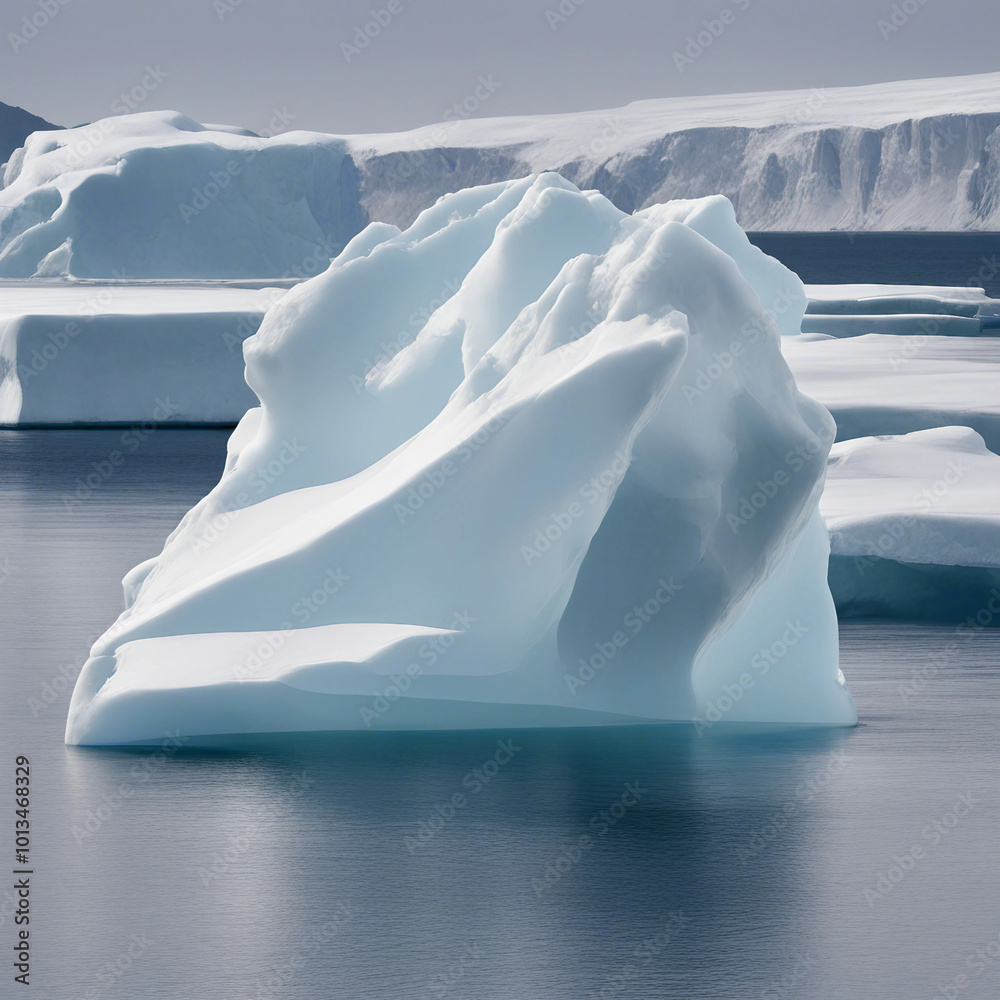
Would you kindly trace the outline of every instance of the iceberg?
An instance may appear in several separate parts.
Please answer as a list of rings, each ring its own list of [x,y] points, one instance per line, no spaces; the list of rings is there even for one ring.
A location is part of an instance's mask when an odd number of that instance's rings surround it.
[[[37,279],[29,282],[0,282],[0,426],[134,425],[152,421],[161,425],[235,424],[257,401],[242,376],[242,341],[256,332],[267,309],[286,292],[280,287],[236,287],[221,283],[77,283]]]
[[[1000,626],[1000,473],[1000,457],[988,450],[981,436],[969,427],[946,426],[895,436],[861,438],[835,444],[829,457],[827,483],[820,505],[831,536],[830,583],[841,615],[862,615],[953,622],[969,629]]]
[[[86,279],[218,279],[310,277],[320,272],[367,221],[359,202],[357,174],[345,139],[309,132],[291,132],[269,138],[227,126],[206,126],[176,112],[158,111],[109,118],[77,128],[34,132],[7,162],[0,191],[0,277],[18,279],[65,276]]]
[[[799,392],[779,348],[782,332],[796,333],[807,303],[801,281],[746,240],[725,197],[673,202],[625,215],[599,194],[549,173],[454,192],[420,214],[408,230],[372,223],[348,244],[324,273],[287,291],[243,345],[247,384],[261,401],[236,426],[220,483],[182,519],[157,557],[136,567],[124,580],[126,611],[94,646],[74,690],[66,728],[67,743],[107,745],[156,741],[168,727],[194,738],[265,732],[594,725],[680,721],[853,725],[857,714],[839,666],[837,618],[826,577],[829,540],[818,506],[834,425],[828,411]],[[393,336],[426,314],[414,336]]]
[[[232,126],[204,125],[174,111],[154,111],[108,118],[79,128],[37,131],[10,157],[0,188],[0,277],[23,278],[56,272],[97,279],[125,271],[133,278],[254,278],[316,275],[372,218],[404,227],[445,194],[554,169],[582,188],[595,188],[626,213],[671,200],[724,194],[734,203],[741,226],[758,231],[899,230],[993,231],[1000,227],[1000,73],[946,79],[905,81],[871,86],[646,100],[622,108],[555,115],[449,120],[403,133],[338,136],[300,130],[264,137]]]

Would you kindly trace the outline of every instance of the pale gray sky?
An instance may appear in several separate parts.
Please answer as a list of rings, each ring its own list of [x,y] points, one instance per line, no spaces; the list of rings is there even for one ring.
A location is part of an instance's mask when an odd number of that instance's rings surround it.
[[[995,0],[502,0],[66,0],[4,0],[0,8],[0,100],[68,126],[129,109],[119,98],[135,89],[137,109],[171,108],[201,120],[266,129],[277,107],[295,117],[280,129],[307,128],[340,133],[405,129],[439,121],[451,105],[473,94],[481,76],[496,86],[475,114],[510,115],[614,107],[642,98],[851,84],[1000,70],[997,48],[1000,10]],[[672,54],[687,51],[689,38],[713,29],[710,45],[680,71]],[[370,43],[352,52],[356,29],[372,21],[373,10],[385,24],[370,24]]]

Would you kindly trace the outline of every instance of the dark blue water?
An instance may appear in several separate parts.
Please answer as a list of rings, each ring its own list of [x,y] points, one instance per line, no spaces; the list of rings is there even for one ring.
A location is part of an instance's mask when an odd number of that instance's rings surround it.
[[[191,751],[171,745],[154,753],[66,748],[61,741],[74,664],[122,607],[118,581],[131,565],[153,554],[181,514],[214,483],[223,462],[225,432],[160,431],[87,494],[78,483],[117,445],[120,431],[0,432],[0,559],[10,560],[0,589],[2,781],[0,843],[11,844],[13,753],[32,761],[32,990],[12,986],[12,921],[0,927],[4,955],[0,996],[108,1000],[299,998],[507,1000],[582,1000],[586,998],[932,998],[963,974],[963,999],[1000,996],[1000,809],[997,755],[1000,706],[1000,632],[956,644],[953,629],[854,622],[843,630],[843,665],[862,720],[854,730],[696,734],[688,727],[409,735],[355,734],[285,739],[235,752]]]
[[[824,232],[820,233],[748,233],[750,240],[769,254],[776,257],[797,273],[805,283],[888,283],[984,287],[989,295],[1000,298],[1000,233],[850,233]]]

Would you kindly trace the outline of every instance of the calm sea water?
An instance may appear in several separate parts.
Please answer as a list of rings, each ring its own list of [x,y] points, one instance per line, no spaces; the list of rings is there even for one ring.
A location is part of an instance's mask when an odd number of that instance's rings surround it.
[[[989,295],[1000,298],[1000,233],[749,233],[751,241],[795,270],[805,283],[868,283],[929,284],[984,287]]]
[[[690,727],[398,735],[331,735],[286,739],[230,751],[78,749],[61,744],[71,675],[92,638],[110,623],[121,607],[118,579],[135,563],[153,554],[182,513],[212,486],[223,464],[225,432],[159,430],[89,493],[79,485],[120,441],[120,431],[0,432],[0,554],[9,575],[0,588],[3,768],[0,843],[12,842],[13,754],[26,754],[32,764],[32,991],[49,999],[453,998],[457,1000],[582,1000],[586,998],[933,998],[964,974],[962,998],[1000,996],[1000,808],[997,760],[1000,702],[1000,633],[983,634],[957,648],[951,629],[852,622],[843,631],[843,664],[862,719],[853,731],[710,731],[699,738]],[[0,930],[5,955],[1,996],[16,996],[9,960],[14,929],[8,917]],[[928,675],[920,691],[900,692],[916,669]]]

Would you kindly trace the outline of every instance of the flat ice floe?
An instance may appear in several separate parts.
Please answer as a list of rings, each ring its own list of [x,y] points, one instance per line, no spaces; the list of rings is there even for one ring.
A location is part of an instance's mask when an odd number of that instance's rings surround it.
[[[838,664],[837,616],[825,577],[830,542],[817,506],[834,425],[824,408],[799,393],[779,349],[780,333],[796,333],[807,299],[795,275],[748,243],[725,198],[670,203],[627,216],[598,194],[551,175],[459,191],[423,213],[406,232],[374,224],[349,245],[325,273],[289,291],[244,346],[247,382],[261,401],[234,431],[223,479],[171,534],[160,556],[137,567],[125,579],[127,610],[92,650],[74,691],[65,737],[69,743],[106,744],[156,740],[166,727],[201,736],[310,729],[450,728],[667,721],[853,724],[857,716]],[[450,281],[456,290],[411,340],[386,347],[384,332],[399,329]],[[276,470],[263,494],[249,487],[260,466]],[[779,288],[793,290],[777,316],[763,309]]]
[[[999,302],[986,296],[984,289],[973,287],[866,285],[811,285],[807,287],[809,302],[802,326],[802,333],[842,337],[852,337],[872,333],[914,336],[977,336],[1000,325],[996,312]]]
[[[781,348],[801,390],[824,404],[836,419],[838,440],[885,434],[904,434],[911,431],[951,425],[966,425],[979,433],[993,452],[1000,452],[1000,337],[939,337],[918,333],[908,336],[873,334],[843,339],[783,338]]]
[[[841,614],[869,614],[962,622],[970,616],[971,627],[1000,626],[1000,490],[1000,457],[987,450],[981,436],[967,427],[946,426],[898,436],[862,438],[833,445],[821,507],[831,536],[830,582]]]
[[[0,282],[0,425],[140,424],[149,421],[165,424],[235,424],[257,400],[242,378],[242,342],[257,330],[267,308],[286,292],[278,287],[249,288],[207,284],[68,283],[56,281]]]

